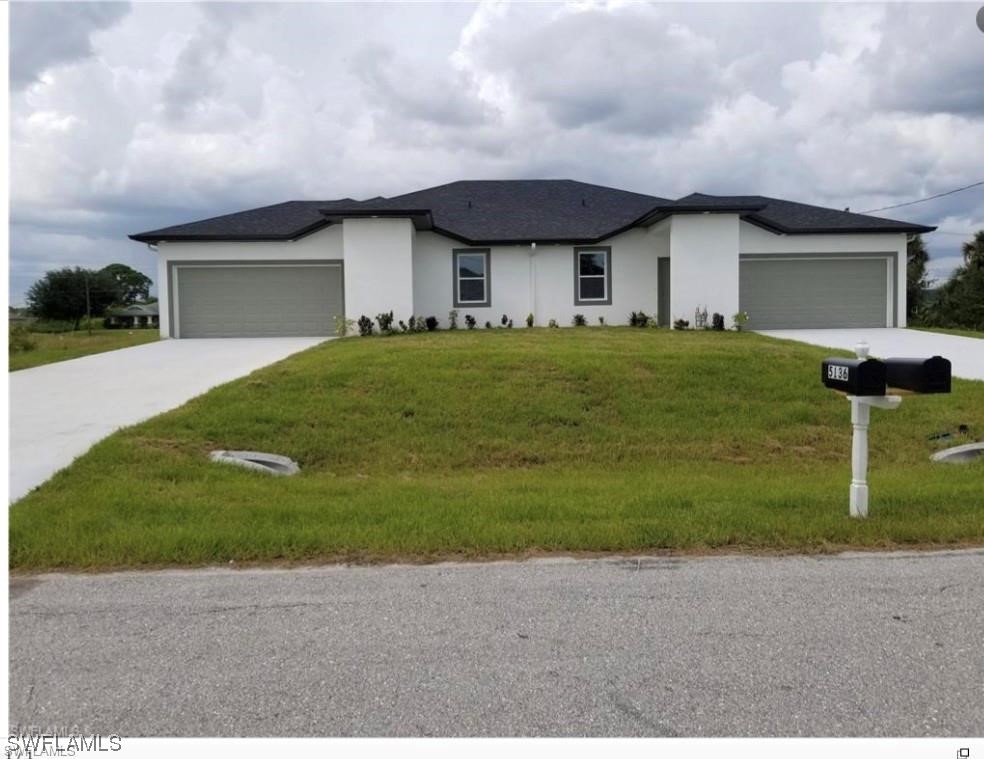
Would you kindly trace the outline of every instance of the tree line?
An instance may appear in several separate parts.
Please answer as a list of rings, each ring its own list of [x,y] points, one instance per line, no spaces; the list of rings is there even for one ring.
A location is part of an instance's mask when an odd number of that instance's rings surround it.
[[[922,237],[918,235],[910,240],[907,247],[907,280],[908,318],[913,325],[961,328],[984,331],[984,230],[980,230],[962,245],[963,264],[958,267],[951,278],[937,288],[929,278],[927,271],[928,254]]]
[[[147,302],[153,282],[149,277],[123,264],[115,263],[98,270],[70,267],[49,271],[29,288],[26,295],[27,311],[39,319],[73,322],[74,329],[78,329],[82,319],[88,317],[102,317],[111,307],[131,305],[138,302]]]

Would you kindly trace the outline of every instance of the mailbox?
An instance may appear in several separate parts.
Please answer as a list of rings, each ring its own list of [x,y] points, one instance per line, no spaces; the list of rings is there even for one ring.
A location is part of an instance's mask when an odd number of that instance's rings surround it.
[[[939,355],[924,359],[916,358],[885,358],[886,384],[893,388],[909,390],[918,393],[951,393],[951,362]]]
[[[886,368],[884,363],[875,359],[861,359],[829,358],[822,361],[821,374],[822,383],[827,387],[856,396],[883,396],[886,392]]]

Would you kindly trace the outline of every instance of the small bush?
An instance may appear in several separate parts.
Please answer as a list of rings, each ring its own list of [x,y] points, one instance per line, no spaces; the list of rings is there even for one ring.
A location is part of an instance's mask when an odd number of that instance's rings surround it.
[[[26,327],[19,326],[10,329],[9,336],[8,350],[9,354],[32,351],[37,347],[37,343],[35,339],[31,337],[30,333]]]
[[[749,315],[745,312],[738,312],[732,316],[734,327],[736,331],[741,331],[746,324],[749,320]]]
[[[548,323],[548,327],[551,328],[559,328],[559,326],[558,322],[554,319],[550,319]]]
[[[526,324],[527,328],[533,328],[535,321],[533,313],[529,313],[526,318]]]
[[[507,314],[503,314],[500,321],[502,326],[506,326],[509,321]]]
[[[361,315],[357,323],[360,336],[366,337],[373,335],[373,321],[365,315]]]
[[[32,323],[30,328],[30,332],[49,334],[63,333],[75,331],[75,323],[71,321],[45,320],[39,320]]]
[[[676,319],[673,324],[673,328],[677,330],[685,330],[689,329],[690,325],[689,320],[681,319]]]
[[[427,331],[434,331],[438,328],[439,322],[437,318],[433,316],[426,317],[425,323]]]
[[[630,315],[629,320],[629,325],[633,327],[643,328],[649,325],[651,317],[642,311],[637,312],[633,311]]]
[[[401,333],[407,333],[408,331],[408,325],[402,320],[401,319],[398,323],[399,329]]]
[[[582,314],[574,314],[572,321],[573,326],[582,327],[587,325],[586,317]]]
[[[474,316],[469,314],[465,316],[465,324],[467,329],[471,330],[476,327],[477,321]]]
[[[427,328],[424,318],[411,315],[408,320],[408,332],[413,333],[424,332]]]
[[[598,322],[600,326],[605,326],[605,320],[604,316],[599,316],[598,318]]]
[[[724,315],[715,312],[712,316],[712,329],[716,331],[724,331],[725,327]]]
[[[488,329],[492,329],[492,325],[490,321],[486,321],[485,324],[485,328]]]
[[[457,309],[453,309],[449,311],[449,329],[454,330],[458,328],[458,317],[459,313]]]
[[[695,310],[694,328],[700,330],[708,328],[708,314],[706,306],[702,309],[698,306]]]
[[[335,315],[334,318],[335,330],[335,334],[340,337],[344,337],[352,333],[356,324],[355,320],[345,318],[343,315]]]
[[[390,334],[392,331],[392,326],[394,319],[393,311],[386,313],[381,313],[376,316],[376,320],[379,326],[380,334]]]

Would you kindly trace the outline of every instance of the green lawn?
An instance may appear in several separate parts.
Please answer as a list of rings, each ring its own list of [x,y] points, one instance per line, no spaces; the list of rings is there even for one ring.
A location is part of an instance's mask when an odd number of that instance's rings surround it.
[[[131,330],[121,329],[93,329],[91,335],[85,330],[61,333],[32,333],[28,336],[37,344],[33,350],[9,354],[9,370],[14,371],[84,356],[133,346],[159,340],[159,332],[156,328]]]
[[[984,339],[984,332],[967,329],[945,328],[913,327],[917,330],[931,332]]]
[[[819,361],[831,351],[750,334],[594,328],[480,331],[332,341],[207,393],[178,409],[107,439],[10,510],[10,559],[13,569],[78,568],[236,562],[410,559],[566,552],[736,549],[831,550],[847,546],[984,544],[984,465],[931,465],[929,434],[967,424],[973,434],[984,432],[984,383],[955,380],[953,395],[907,397],[898,411],[874,411],[871,445],[871,518],[861,522],[847,517],[850,454],[849,403],[819,383]],[[294,478],[277,478],[207,461],[207,452],[214,448],[268,450],[297,458],[304,471]]]

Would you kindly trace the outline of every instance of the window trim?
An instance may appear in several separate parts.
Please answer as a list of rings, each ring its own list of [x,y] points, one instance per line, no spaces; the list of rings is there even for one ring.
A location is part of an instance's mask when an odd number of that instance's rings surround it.
[[[585,246],[574,248],[574,256],[573,260],[574,266],[574,306],[603,306],[612,304],[612,250],[610,246]],[[597,253],[599,252],[605,253],[605,274],[604,278],[605,288],[605,297],[600,299],[581,299],[580,294],[580,254],[585,253]],[[595,277],[598,275],[589,275]]]
[[[452,286],[453,304],[455,308],[482,308],[491,306],[491,261],[490,248],[457,248],[452,250]],[[460,300],[459,285],[460,281],[458,261],[460,255],[484,255],[485,268],[484,283],[484,293],[485,297],[483,301],[464,301]],[[469,279],[479,279],[477,278],[465,278]]]

